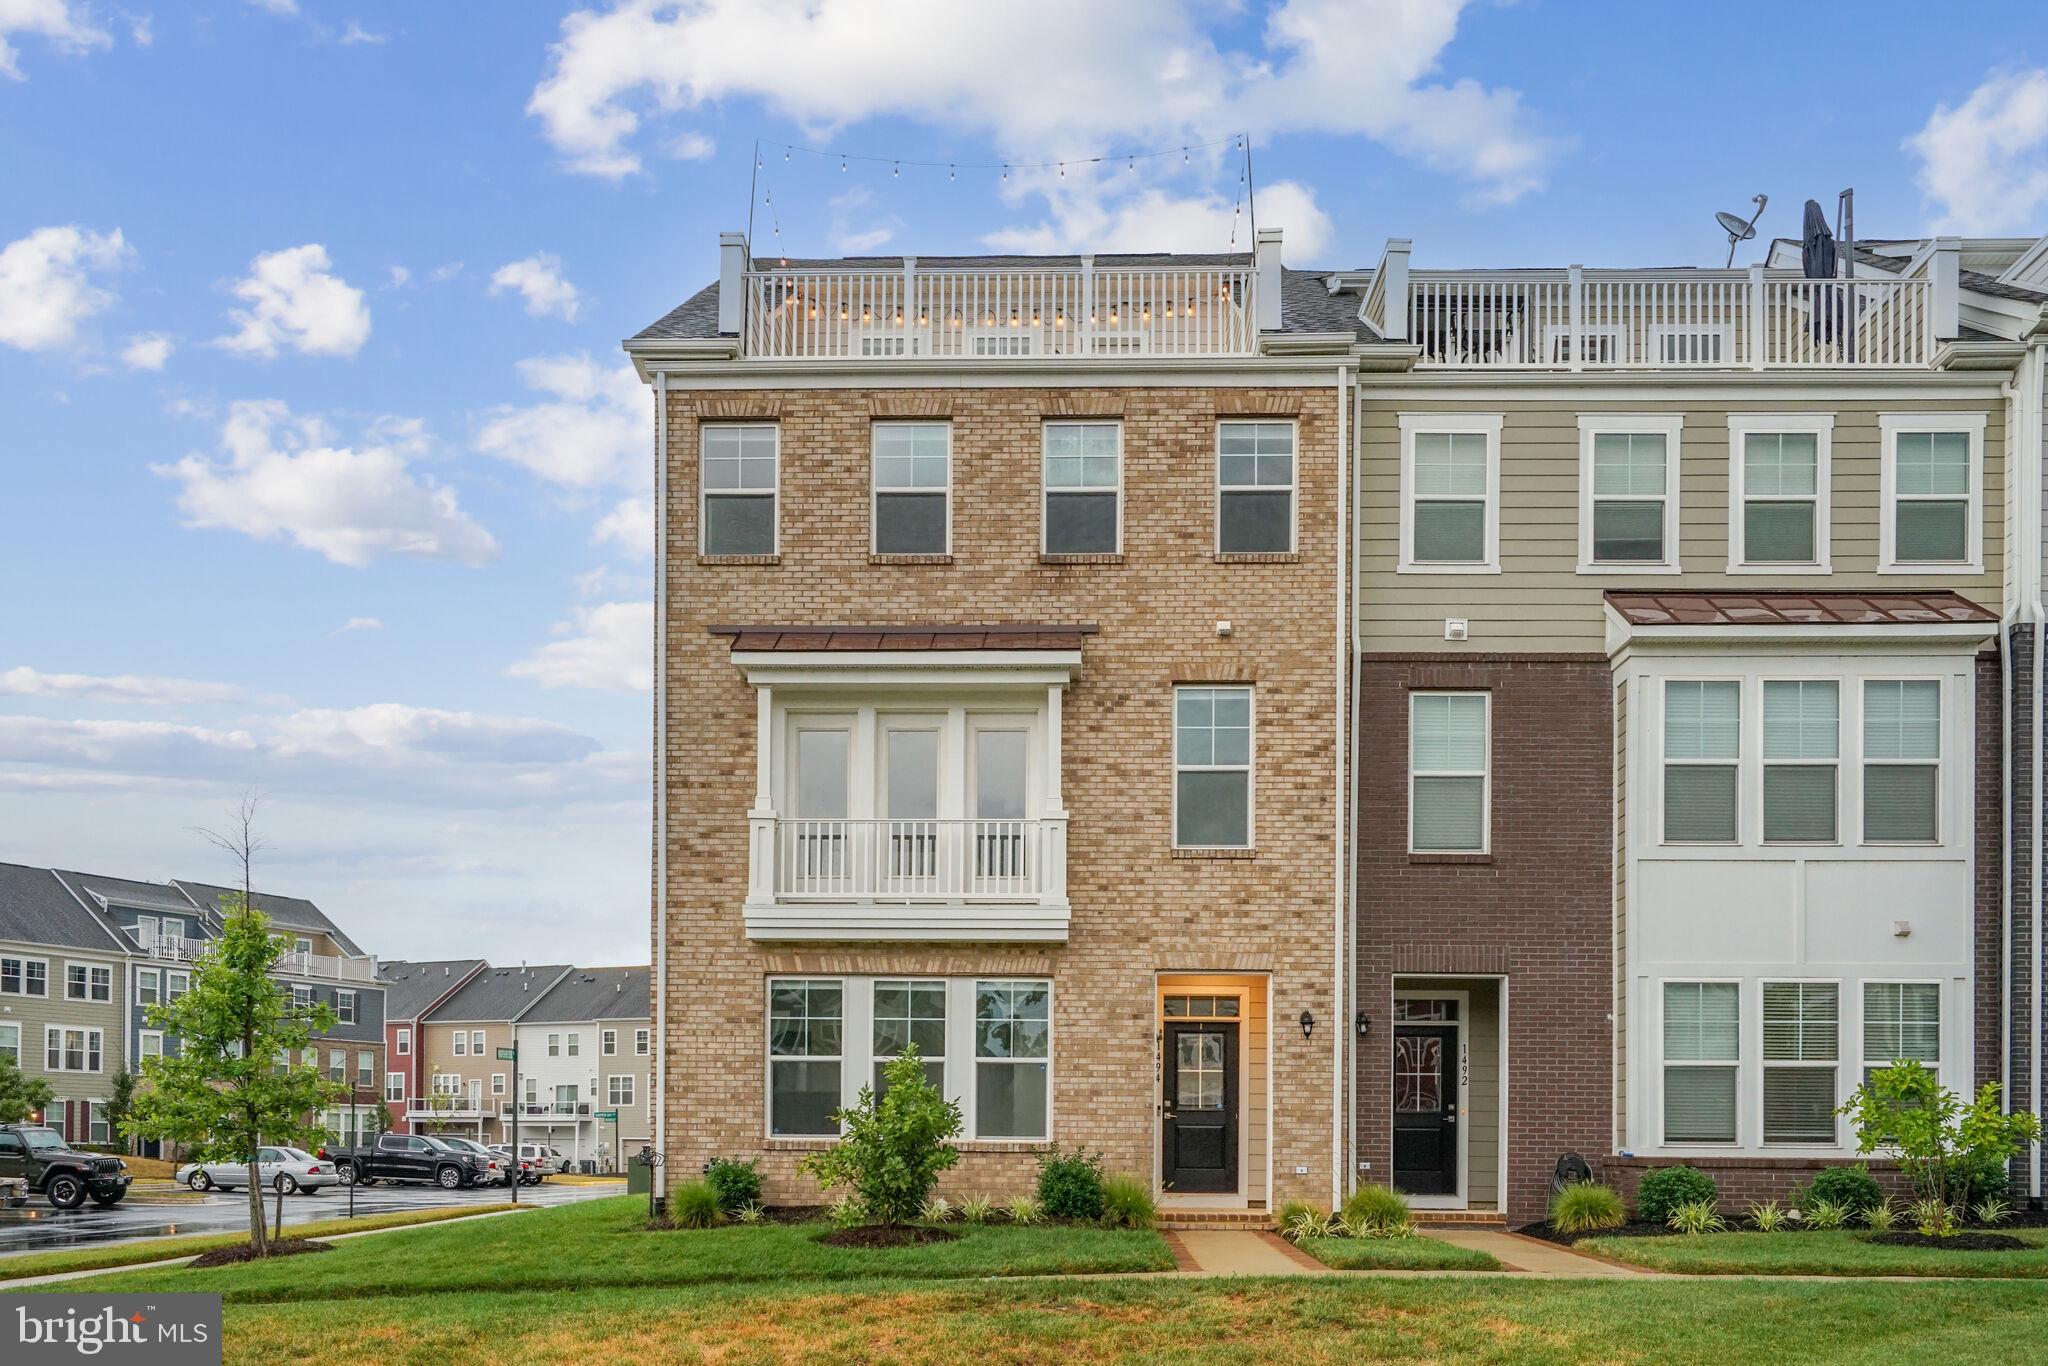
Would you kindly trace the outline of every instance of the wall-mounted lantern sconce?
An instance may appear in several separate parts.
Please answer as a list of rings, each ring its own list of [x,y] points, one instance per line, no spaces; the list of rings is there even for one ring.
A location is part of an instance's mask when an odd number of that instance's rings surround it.
[[[1363,1011],[1359,1011],[1356,1017],[1356,1033],[1361,1037],[1369,1036],[1371,1025],[1370,1015]]]
[[[1313,1014],[1307,1010],[1303,1010],[1299,1017],[1299,1022],[1304,1039],[1311,1037],[1315,1022]]]

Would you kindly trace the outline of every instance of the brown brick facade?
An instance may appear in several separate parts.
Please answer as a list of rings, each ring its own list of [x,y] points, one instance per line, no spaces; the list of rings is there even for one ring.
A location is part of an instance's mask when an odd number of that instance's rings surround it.
[[[1337,415],[1335,390],[1160,387],[1127,389],[996,388],[925,390],[799,389],[739,394],[671,390],[668,397],[667,635],[667,942],[653,945],[667,969],[664,1031],[667,1171],[688,1174],[713,1155],[760,1155],[770,1201],[816,1201],[817,1189],[794,1165],[814,1141],[765,1138],[765,979],[784,973],[1051,977],[1054,1137],[1101,1149],[1110,1169],[1153,1176],[1158,1073],[1155,974],[1166,972],[1270,974],[1272,1031],[1272,1197],[1328,1200],[1332,1182],[1332,1048],[1343,1040],[1332,962],[1335,906]],[[1064,703],[1063,784],[1069,819],[1070,941],[1064,944],[755,944],[744,938],[748,811],[755,790],[756,697],[708,626],[715,624],[1094,624]],[[1236,681],[1255,687],[1255,852],[1249,857],[1175,856],[1171,829],[1173,684]],[[897,415],[943,417],[952,423],[952,553],[941,563],[884,561],[869,555],[870,422]],[[1123,421],[1123,554],[1047,564],[1040,555],[1041,422],[1070,412]],[[717,417],[773,418],[780,426],[780,555],[758,561],[707,563],[697,556],[699,422]],[[1217,419],[1252,412],[1298,420],[1297,554],[1225,560],[1214,553]],[[1028,1146],[974,1142],[943,1187],[950,1193],[1020,1191],[1030,1179]],[[1321,1023],[1308,1040],[1293,1022],[1306,1009]]]

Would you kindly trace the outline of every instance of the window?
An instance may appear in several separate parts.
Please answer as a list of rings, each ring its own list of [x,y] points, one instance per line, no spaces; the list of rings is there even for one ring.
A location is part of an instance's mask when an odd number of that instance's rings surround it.
[[[1402,533],[1400,568],[1401,572],[1498,572],[1499,447],[1503,420],[1496,416],[1402,415],[1401,515]]]
[[[559,1057],[561,1036],[557,1033],[550,1033],[547,1037],[547,1056],[552,1057]]]
[[[412,1029],[403,1027],[396,1030],[395,1035],[395,1051],[398,1056],[409,1056],[411,1052]]]
[[[1042,981],[980,981],[975,984],[976,1136],[980,1138],[1042,1139],[1049,1136],[1050,983]]]
[[[354,1085],[359,1088],[367,1088],[374,1084],[375,1054],[368,1051],[358,1051],[356,1055],[356,1069]]]
[[[45,960],[0,956],[0,994],[46,997],[48,993],[48,966]]]
[[[1664,838],[1665,842],[1732,843],[1738,839],[1738,796],[1740,709],[1739,684],[1733,681],[1670,680],[1665,683],[1663,793]]]
[[[1867,982],[1863,984],[1863,1075],[1866,1081],[1872,1072],[1906,1061],[1915,1061],[1938,1073],[1940,1061],[1940,987],[1932,983]]]
[[[1837,784],[1839,684],[1831,680],[1766,680],[1763,684],[1763,836],[1766,842],[1805,843],[1834,843],[1837,838]]]
[[[1417,693],[1411,694],[1410,737],[1410,850],[1416,852],[1484,853],[1488,846],[1489,697],[1483,693]]]
[[[293,941],[295,951],[299,954],[304,955],[311,954],[313,947],[312,940],[303,936],[296,936]]]
[[[1729,570],[1750,570],[1827,572],[1829,565],[1829,456],[1832,422],[1831,417],[1739,415],[1730,418],[1731,490]]]
[[[567,1035],[567,1056],[576,1057],[580,1055],[580,1035],[572,1032]]]
[[[66,963],[66,1000],[110,1002],[112,994],[112,970],[110,966],[101,966]]]
[[[1880,570],[1912,573],[1980,572],[1982,559],[1982,452],[1985,424],[1984,414],[1881,415],[1883,447]]]
[[[507,1094],[507,1076],[503,1073],[493,1073],[491,1080],[491,1094],[495,1097],[500,1097]]]
[[[1763,987],[1763,1139],[1765,1143],[1836,1143],[1837,1133],[1838,985],[1831,982],[1764,982]]]
[[[527,1076],[524,1080],[524,1102],[529,1105],[538,1103],[538,1080],[531,1076]]]
[[[351,990],[337,990],[335,1000],[338,1021],[342,1023],[357,1023],[356,991]]]
[[[876,554],[943,555],[950,548],[950,425],[943,422],[877,422],[873,429],[873,548]]]
[[[843,985],[835,980],[789,980],[770,983],[770,1134],[775,1135],[835,1135],[839,1130],[833,1115],[841,1104],[841,1058],[843,1042]]]
[[[0,1024],[0,1054],[6,1055],[18,1066],[22,1063],[20,1027],[18,1024]]]
[[[190,974],[186,972],[165,970],[165,1004],[173,1003],[182,997],[189,989]]]
[[[438,1096],[458,1096],[463,1090],[463,1076],[458,1073],[437,1073],[431,1077],[431,1094]]]
[[[1291,421],[1246,422],[1219,422],[1217,548],[1220,553],[1285,553],[1294,550],[1295,459],[1296,427]]]
[[[452,1046],[452,1056],[463,1057],[468,1055],[467,1040],[467,1032],[458,1029],[453,1035]]]
[[[1671,416],[1580,417],[1581,450],[1580,571],[1671,572],[1677,571],[1677,463],[1682,418]]]
[[[603,1029],[600,1033],[601,1056],[616,1056],[618,1049],[618,1037],[616,1029]]]
[[[606,1096],[608,1108],[629,1107],[635,1105],[635,1079],[631,1074],[607,1076],[607,1085]]]
[[[103,1030],[46,1026],[45,1071],[74,1071],[101,1072]]]
[[[883,980],[874,982],[872,1031],[873,1083],[877,1100],[885,1093],[884,1066],[914,1044],[921,1056],[926,1079],[934,1086],[943,1090],[946,1046],[946,984],[942,981]]]
[[[138,1059],[161,1058],[164,1054],[164,1035],[161,1031],[145,1030],[138,1034]]]
[[[1203,996],[1169,995],[1163,998],[1163,1015],[1170,1018],[1237,1018],[1240,1012],[1240,1000],[1235,996]]]
[[[635,1054],[641,1056],[647,1056],[650,1052],[650,1031],[646,1029],[635,1029]]]
[[[1940,684],[1933,680],[1884,681],[1871,680],[1864,683],[1863,839],[1870,843],[1932,843],[1939,839]]]
[[[88,1101],[88,1123],[89,1141],[98,1144],[107,1144],[110,1140],[110,1128],[105,1111],[105,1103],[101,1101]]]
[[[292,1006],[297,1009],[309,1009],[313,1006],[315,999],[314,991],[310,986],[301,984],[292,984],[291,989]]]
[[[1175,845],[1181,847],[1249,847],[1251,842],[1252,758],[1252,693],[1250,688],[1178,687],[1175,691]]]
[[[161,981],[161,972],[156,968],[139,968],[136,973],[136,1004],[144,1006],[154,1005],[160,1003]]]
[[[1045,423],[1043,429],[1043,550],[1048,554],[1114,554],[1120,552],[1120,514],[1122,473],[1120,424],[1113,422],[1075,423]]]
[[[345,1049],[330,1049],[328,1054],[327,1077],[330,1082],[340,1083],[346,1081],[348,1057]]]
[[[480,1030],[470,1031],[470,1053],[474,1056],[481,1057],[486,1053],[484,1031]]]
[[[1734,1143],[1737,1137],[1737,1080],[1739,1065],[1739,985],[1725,982],[1669,982],[1663,987],[1663,1137],[1665,1144]]]
[[[706,555],[767,556],[778,552],[778,428],[772,424],[707,424],[702,431],[702,467],[701,552]]]

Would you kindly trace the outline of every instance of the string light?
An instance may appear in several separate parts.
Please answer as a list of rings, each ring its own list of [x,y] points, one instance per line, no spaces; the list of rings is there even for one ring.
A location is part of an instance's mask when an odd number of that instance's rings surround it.
[[[950,183],[956,180],[955,170],[950,164],[948,170],[948,179]]]
[[[892,176],[896,178],[900,178],[900,163],[896,163],[892,165]]]
[[[863,154],[770,141],[763,146],[780,146],[784,151],[784,161],[790,161],[795,153],[840,160],[844,170],[852,160],[902,167],[938,169],[942,167],[953,173],[960,169],[996,169],[1006,173],[1011,169],[1058,169],[1068,164],[1096,164],[1111,163],[1120,158],[1126,160],[1128,169],[1134,169],[1136,161],[1168,156],[1179,149],[1185,165],[1191,163],[1191,151],[1232,145],[1242,150],[1244,137],[1239,134],[1207,142],[1153,150],[1108,150],[1099,155],[1082,158],[1067,158],[1041,162],[1010,163],[938,162],[887,155]]]

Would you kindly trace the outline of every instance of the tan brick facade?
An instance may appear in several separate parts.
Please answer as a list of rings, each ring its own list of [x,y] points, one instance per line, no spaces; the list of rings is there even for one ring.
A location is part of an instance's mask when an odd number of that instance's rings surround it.
[[[1333,964],[1338,695],[1335,597],[1340,427],[1335,387],[978,388],[933,390],[689,391],[672,378],[668,401],[666,848],[668,940],[653,947],[666,969],[664,1145],[670,1173],[692,1173],[711,1155],[761,1155],[771,1202],[816,1201],[817,1189],[794,1165],[816,1141],[765,1138],[765,979],[782,973],[1043,976],[1053,980],[1053,1136],[1103,1150],[1109,1168],[1157,1179],[1158,1031],[1158,973],[1269,973],[1271,1199],[1330,1199],[1334,1049],[1345,1033]],[[755,944],[744,937],[742,916],[756,760],[756,696],[708,626],[716,624],[1088,624],[1096,627],[1065,700],[1062,755],[1072,924],[1067,944]],[[1171,829],[1173,685],[1244,681],[1255,687],[1255,849],[1246,857],[1175,853]],[[870,422],[899,414],[941,417],[952,423],[953,553],[942,563],[876,563],[870,555]],[[1073,412],[1118,417],[1123,425],[1123,555],[1049,564],[1040,557],[1041,422]],[[697,557],[699,423],[718,418],[772,418],[780,425],[780,556],[762,563],[706,563]],[[1215,555],[1217,420],[1249,413],[1298,421],[1297,553],[1281,556]],[[1028,1186],[1031,1144],[972,1142],[944,1190],[1004,1194]],[[1309,1039],[1295,1022],[1304,1010],[1317,1022]]]

